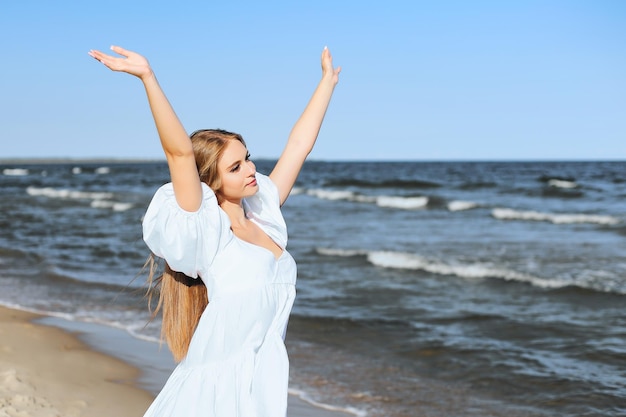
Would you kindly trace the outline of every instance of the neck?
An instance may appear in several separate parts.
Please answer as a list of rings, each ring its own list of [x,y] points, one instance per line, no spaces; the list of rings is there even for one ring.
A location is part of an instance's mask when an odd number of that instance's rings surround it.
[[[230,200],[224,199],[220,204],[220,206],[224,212],[228,215],[232,226],[236,227],[244,224],[246,221],[245,213],[243,209],[242,200]]]

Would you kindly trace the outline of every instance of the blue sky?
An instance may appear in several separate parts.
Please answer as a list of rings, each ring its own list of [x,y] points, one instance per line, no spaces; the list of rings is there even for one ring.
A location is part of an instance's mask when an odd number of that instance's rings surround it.
[[[319,55],[326,44],[343,70],[312,158],[326,160],[383,159],[417,160],[626,159],[626,0],[558,1],[329,1],[299,2],[112,0],[105,2],[19,0],[0,5],[0,118],[1,158],[19,157],[162,158],[161,152],[141,84],[131,76],[110,72],[87,55],[89,49],[106,49],[113,43],[146,55],[187,131],[215,126],[244,134],[253,158],[278,157],[291,128],[320,78]]]

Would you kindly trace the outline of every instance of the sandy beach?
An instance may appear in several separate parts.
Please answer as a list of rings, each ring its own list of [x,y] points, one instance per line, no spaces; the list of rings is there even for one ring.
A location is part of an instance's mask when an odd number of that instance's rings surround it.
[[[149,353],[159,352],[154,344],[134,339],[121,330],[113,329],[94,324],[68,323],[68,327],[62,329],[58,327],[60,319],[43,318],[31,313],[0,307],[0,417],[68,417],[141,416],[154,397],[153,391],[163,384],[162,376],[173,363],[165,359],[169,354],[164,348],[154,357],[153,363],[164,362],[161,370],[153,369],[141,370],[134,366],[133,357],[141,357],[143,353],[136,351],[138,345],[150,345],[153,349]],[[326,410],[311,405],[290,394],[289,417],[344,417],[348,414]],[[103,344],[102,352],[93,349],[93,344],[97,345],[107,339],[110,344]],[[84,328],[89,328],[92,332],[86,333]]]
[[[103,416],[139,416],[146,409],[152,398],[151,394],[134,386],[140,371],[119,360],[94,351],[75,337],[59,329],[31,323],[38,316],[19,311],[0,308],[0,417],[50,417],[63,416],[67,417],[82,416],[96,417]]]

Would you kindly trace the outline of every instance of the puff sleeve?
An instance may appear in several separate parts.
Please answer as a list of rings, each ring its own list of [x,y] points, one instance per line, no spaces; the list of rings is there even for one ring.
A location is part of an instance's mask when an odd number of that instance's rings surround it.
[[[143,220],[143,239],[152,252],[157,256],[165,259],[169,266],[174,270],[194,278],[208,276],[211,264],[220,247],[223,236],[223,221],[214,192],[205,184],[201,184],[203,193],[201,205],[197,211],[189,212],[182,209],[177,203],[172,184],[168,183],[159,188],[155,194],[147,210]]]

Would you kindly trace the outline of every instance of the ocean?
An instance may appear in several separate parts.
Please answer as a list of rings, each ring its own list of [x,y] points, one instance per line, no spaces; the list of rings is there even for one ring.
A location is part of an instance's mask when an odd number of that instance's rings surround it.
[[[626,162],[333,162],[308,161],[283,209],[290,236],[288,249],[299,265],[297,296],[286,339],[291,365],[290,388],[304,397],[370,417],[447,416],[625,416],[626,408]],[[78,322],[91,322],[122,329],[140,339],[158,342],[160,321],[149,322],[142,267],[149,253],[141,237],[141,220],[153,192],[169,178],[165,162],[83,161],[32,163],[0,163],[0,304]],[[274,161],[256,161],[258,172],[269,173]]]

